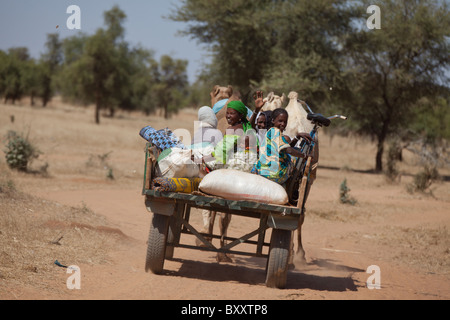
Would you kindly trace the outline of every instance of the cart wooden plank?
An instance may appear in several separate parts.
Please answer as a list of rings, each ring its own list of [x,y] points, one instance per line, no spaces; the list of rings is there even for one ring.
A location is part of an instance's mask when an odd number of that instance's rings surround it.
[[[146,197],[146,201],[152,201],[156,200],[165,201],[169,201],[177,203],[185,203],[193,207],[212,210],[234,214],[258,218],[260,217],[262,213],[273,214],[284,216],[300,216],[303,211],[299,208],[290,206],[262,203],[253,201],[235,200],[224,199],[212,196],[182,193],[160,191],[143,189],[143,193]]]

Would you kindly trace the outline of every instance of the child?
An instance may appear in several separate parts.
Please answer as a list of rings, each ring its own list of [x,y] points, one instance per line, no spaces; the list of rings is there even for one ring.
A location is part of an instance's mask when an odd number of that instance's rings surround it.
[[[253,127],[256,131],[258,140],[258,144],[261,144],[265,137],[266,132],[272,127],[272,123],[271,118],[272,111],[260,111],[265,103],[263,99],[263,91],[256,91],[254,96],[255,102],[255,110],[252,115],[250,121]]]
[[[291,173],[293,166],[293,162],[291,157],[303,157],[302,153],[297,149],[293,148],[301,138],[311,141],[311,136],[307,133],[298,133],[295,138],[291,140],[289,137],[282,134],[287,125],[288,119],[288,114],[285,109],[277,108],[272,113],[272,122],[273,126],[266,134],[265,139],[260,146],[260,151],[259,158],[252,172],[256,173],[280,184],[284,184]]]
[[[259,144],[262,144],[264,139],[265,139],[265,135],[267,132],[272,126],[272,119],[271,117],[272,111],[263,111],[258,114],[256,118],[256,130]]]

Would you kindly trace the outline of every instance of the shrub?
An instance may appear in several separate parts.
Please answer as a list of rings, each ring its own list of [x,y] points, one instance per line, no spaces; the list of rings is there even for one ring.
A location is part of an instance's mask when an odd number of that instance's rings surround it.
[[[345,204],[349,204],[353,205],[357,203],[357,201],[353,198],[349,196],[350,188],[348,188],[346,179],[344,179],[340,186],[340,202]]]
[[[416,174],[412,183],[413,184],[407,185],[407,189],[410,193],[418,191],[419,192],[425,193],[427,189],[429,189],[433,182],[439,180],[439,176],[437,168],[433,166],[425,165],[423,170]]]
[[[31,144],[29,140],[21,134],[19,134],[14,131],[9,131],[7,135],[7,141],[5,153],[6,162],[11,169],[16,169],[20,171],[27,171],[28,166],[31,161],[39,156],[39,152],[37,148]]]

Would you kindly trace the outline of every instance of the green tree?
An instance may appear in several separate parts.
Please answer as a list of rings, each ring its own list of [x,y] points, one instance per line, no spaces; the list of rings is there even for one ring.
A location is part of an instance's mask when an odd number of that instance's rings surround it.
[[[188,96],[186,101],[186,105],[193,108],[197,108],[200,106],[209,106],[211,102],[210,94],[211,90],[211,82],[208,80],[200,79],[196,80],[193,84],[189,85],[188,92]]]
[[[39,95],[42,100],[43,107],[45,107],[52,97],[54,93],[54,86],[53,82],[56,74],[62,62],[63,57],[62,54],[62,43],[59,39],[59,35],[55,33],[56,34],[48,34],[46,44],[46,51],[41,57],[40,62],[39,79],[38,79],[40,88]]]
[[[61,93],[64,100],[74,103],[86,104],[90,102],[85,91],[82,87],[79,78],[76,73],[77,69],[76,65],[83,56],[86,44],[89,36],[84,33],[80,32],[73,36],[65,38],[62,42],[62,49],[63,59],[61,67],[55,76],[55,90]]]
[[[43,75],[43,68],[41,64],[37,62],[33,59],[31,59],[21,63],[21,69],[23,70],[22,75],[23,79],[22,79],[24,91],[24,95],[28,95],[30,98],[30,103],[33,107],[35,104],[35,98],[40,96],[40,92],[42,91],[42,84],[41,80]]]
[[[123,40],[123,34],[124,30],[122,24],[126,16],[116,5],[112,9],[104,13],[105,22],[107,29],[99,29],[93,36],[83,36],[64,43],[65,48],[64,52],[67,53],[69,48],[73,48],[77,51],[66,56],[66,60],[64,69],[61,75],[67,82],[63,87],[65,94],[70,97],[78,96],[76,97],[85,103],[91,102],[95,103],[95,123],[100,124],[100,110],[108,108],[112,116],[116,107],[120,106],[123,96],[127,93],[126,89],[129,83],[128,73],[126,69],[126,63],[127,45]]]
[[[208,46],[214,56],[210,71],[211,77],[228,84],[232,84],[243,91],[243,95],[248,95],[251,82],[260,82],[263,78],[263,66],[269,62],[271,49],[273,45],[270,33],[270,28],[266,22],[268,7],[271,1],[254,1],[236,0],[230,1],[208,0],[187,0],[169,17],[173,20],[190,23],[187,28],[182,34],[189,36]]]
[[[232,1],[188,0],[171,15],[172,20],[190,23],[183,34],[188,35],[207,45],[213,55],[213,61],[210,67],[209,79],[218,83],[222,82],[232,84],[243,92],[243,100],[247,101],[252,87],[258,86],[266,91],[270,90],[289,93],[290,90],[300,91],[302,98],[310,98],[318,102],[327,99],[329,88],[338,84],[342,81],[340,65],[341,45],[345,36],[351,29],[351,19],[358,13],[345,0],[324,0],[308,1],[304,0],[288,1],[272,1],[262,0],[252,1],[236,0]]]
[[[141,110],[148,114],[153,111],[160,105],[168,102],[163,98],[156,98],[157,93],[162,96],[168,92],[170,101],[174,100],[172,93],[162,85],[165,84],[172,88],[180,88],[179,83],[181,78],[179,62],[174,62],[173,68],[161,68],[155,60],[153,51],[140,47],[131,47],[124,39],[124,33],[123,22],[127,16],[116,6],[104,13],[105,23],[105,29],[99,29],[94,35],[90,36],[81,33],[76,36],[65,39],[63,45],[64,61],[62,71],[58,76],[58,87],[65,99],[69,99],[73,102],[92,103],[96,105],[95,120],[100,123],[100,110],[108,109],[112,117],[117,108],[125,110]],[[172,74],[166,69],[173,70]]]
[[[19,100],[26,95],[30,96],[31,105],[35,105],[35,97],[39,96],[41,90],[42,68],[41,64],[30,58],[27,48],[12,48],[8,50],[8,54],[0,50],[0,96],[3,96],[5,101],[10,100],[14,104],[16,100]]]
[[[8,54],[1,54],[0,66],[1,90],[5,103],[10,99],[13,105],[16,100],[20,100],[26,92],[26,87],[27,79],[26,74],[28,70],[27,66],[29,66],[30,58],[28,48],[24,47],[17,47],[8,49]]]
[[[0,96],[1,98],[4,94],[4,93],[6,86],[6,72],[8,60],[8,56],[7,53],[2,50],[0,50]]]
[[[157,107],[157,102],[152,95],[152,89],[156,82],[155,75],[159,64],[153,59],[153,52],[140,47],[136,47],[131,49],[128,54],[128,58],[127,60],[129,65],[128,69],[130,73],[130,84],[128,87],[129,93],[123,97],[121,108],[128,110],[141,110],[147,114],[147,115],[154,111]]]
[[[320,0],[316,1],[276,1],[276,7],[269,13],[272,20],[272,33],[275,39],[271,53],[272,57],[271,64],[266,67],[264,80],[260,87],[282,92],[298,91],[303,99],[309,98],[316,103],[322,102],[329,98],[329,88],[339,85],[342,80],[341,70],[342,44],[347,34],[352,30],[351,21],[359,13],[347,1],[337,0]]]
[[[434,96],[421,98],[417,103],[412,111],[413,111],[415,120],[409,124],[408,123],[407,129],[415,135],[423,137],[426,143],[438,143],[444,140],[450,141],[450,88],[442,88],[443,92]]]
[[[359,131],[377,138],[377,150],[375,162],[375,171],[382,171],[382,161],[385,141],[389,136],[398,135],[408,126],[415,121],[418,114],[414,111],[419,101],[425,97],[432,97],[441,91],[441,83],[448,83],[448,75],[444,72],[448,69],[450,58],[449,51],[448,30],[450,30],[450,17],[447,2],[429,0],[403,1],[384,0],[378,2],[381,12],[381,29],[370,30],[364,25],[348,36],[348,40],[344,49],[346,53],[345,82],[348,85],[338,92],[348,113]],[[360,11],[364,13],[370,2],[364,1],[360,3]]]
[[[171,112],[175,112],[182,107],[187,95],[187,91],[188,85],[186,69],[188,61],[184,60],[174,59],[167,55],[163,55],[160,59],[159,65],[155,66],[154,71],[153,69],[154,75],[155,83],[152,87],[152,92],[158,106],[162,107],[164,111],[164,116],[167,120]]]

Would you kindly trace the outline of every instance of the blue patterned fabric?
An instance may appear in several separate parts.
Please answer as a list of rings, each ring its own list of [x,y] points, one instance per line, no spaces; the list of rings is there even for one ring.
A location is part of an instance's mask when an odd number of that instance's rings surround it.
[[[252,171],[273,181],[282,184],[287,180],[293,168],[293,164],[291,156],[287,153],[284,150],[290,146],[281,132],[279,128],[272,127],[266,134],[265,139],[260,147],[260,152],[259,159]]]
[[[168,128],[157,130],[150,126],[145,126],[147,127],[142,128],[139,133],[141,137],[155,145],[162,150],[175,147],[185,149],[185,146],[180,142],[179,138],[174,135],[172,131]]]

